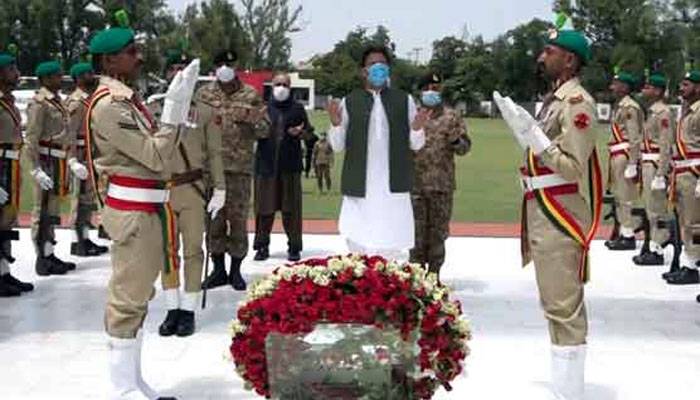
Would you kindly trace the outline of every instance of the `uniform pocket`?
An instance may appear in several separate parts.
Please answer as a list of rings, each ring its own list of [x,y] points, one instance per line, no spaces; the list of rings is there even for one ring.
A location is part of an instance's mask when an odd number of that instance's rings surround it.
[[[103,212],[102,221],[104,227],[112,240],[117,243],[123,243],[138,235],[141,225],[144,221],[145,214],[138,212],[127,212],[115,210],[109,207],[105,207]]]

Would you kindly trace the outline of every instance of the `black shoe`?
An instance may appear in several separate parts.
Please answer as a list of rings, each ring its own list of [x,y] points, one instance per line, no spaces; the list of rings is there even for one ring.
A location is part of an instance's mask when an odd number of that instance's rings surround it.
[[[667,280],[671,277],[680,273],[681,269],[679,268],[675,270],[670,270],[662,274],[662,278],[665,280]]]
[[[225,268],[225,259],[223,254],[211,255],[211,257],[214,265],[214,269],[210,275],[203,281],[202,285],[202,289],[211,289],[222,286],[226,285],[228,281]]]
[[[85,240],[71,243],[71,255],[86,257],[98,256],[104,254],[109,250],[106,246],[101,246],[94,243],[88,239]]]
[[[62,275],[67,274],[68,270],[66,266],[60,263],[56,263],[51,257],[37,257],[35,264],[35,272],[40,276],[58,275]]]
[[[289,252],[288,250],[288,261],[292,262],[296,262],[300,261],[301,258],[300,251],[293,250],[295,251],[290,250]]]
[[[55,256],[55,254],[51,254],[48,258],[52,259],[53,262],[58,264],[62,264],[65,268],[68,271],[72,271],[76,269],[76,264],[71,262],[67,262],[62,260]]]
[[[195,331],[195,316],[194,312],[190,311],[180,310],[179,320],[177,325],[176,334],[179,337],[184,337],[191,336]]]
[[[13,285],[10,285],[4,282],[5,281],[0,281],[0,298],[11,297],[16,297],[21,295],[21,290],[17,287]]]
[[[176,309],[174,310],[168,310],[166,317],[162,324],[159,327],[159,335],[166,337],[174,335],[177,332],[181,313],[182,310]]]
[[[22,292],[29,292],[34,290],[34,285],[30,283],[23,282],[14,277],[10,273],[3,275],[0,279],[0,281],[8,285],[16,287]]]
[[[679,272],[668,277],[667,282],[671,285],[681,285],[696,284],[700,283],[700,277],[696,269],[691,269],[687,267],[683,267]]]
[[[659,266],[664,265],[664,255],[660,254],[651,251],[634,256],[632,259],[635,264],[641,266]]]
[[[262,247],[257,250],[257,251],[254,257],[255,262],[256,261],[264,261],[268,259],[269,257],[269,249],[266,247]]]
[[[606,242],[606,245],[610,251],[619,251],[636,250],[636,239],[633,237],[627,238],[623,237],[619,237],[617,240],[611,241]]]
[[[247,285],[240,272],[240,266],[243,259],[232,257],[229,277],[229,283],[233,288],[234,290],[239,291],[244,291],[247,289]]]

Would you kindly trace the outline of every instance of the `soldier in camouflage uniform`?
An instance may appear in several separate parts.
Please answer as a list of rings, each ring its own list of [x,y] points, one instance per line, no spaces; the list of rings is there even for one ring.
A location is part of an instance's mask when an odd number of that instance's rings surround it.
[[[320,138],[315,144],[313,149],[312,160],[318,185],[319,191],[322,195],[324,192],[324,181],[327,189],[330,193],[332,184],[331,177],[331,172],[334,162],[334,153],[329,141],[328,142],[326,133],[321,133]]]
[[[87,111],[88,99],[95,89],[98,82],[94,74],[91,64],[87,63],[77,63],[71,67],[70,73],[76,85],[75,89],[68,98],[65,105],[69,115],[69,121],[68,128],[75,140],[72,144],[72,152],[80,163],[85,163],[85,151],[84,118]],[[92,242],[89,237],[89,230],[92,225],[91,221],[93,212],[96,208],[92,187],[88,181],[76,177],[73,181],[73,195],[71,201],[72,224],[76,234],[76,240],[71,245],[71,254],[79,256],[96,256],[108,252],[108,247],[98,245]]]
[[[60,224],[60,202],[69,192],[69,168],[80,179],[87,179],[87,168],[75,159],[73,144],[75,140],[75,131],[68,129],[69,113],[62,104],[59,92],[61,87],[62,71],[60,64],[54,60],[38,64],[35,73],[41,82],[41,87],[28,106],[27,115],[26,142],[27,161],[31,175],[35,180],[33,195],[32,227],[31,232],[37,256],[35,267],[37,275],[65,274],[67,271],[75,269],[75,264],[62,261],[54,255],[54,247],[55,243],[54,226]]]
[[[215,58],[217,80],[199,90],[196,97],[197,109],[200,114],[199,124],[212,135],[220,135],[222,144],[221,149],[225,175],[226,196],[224,207],[210,225],[208,243],[214,267],[213,271],[202,284],[204,288],[213,288],[229,284],[236,290],[246,290],[246,284],[240,272],[240,266],[248,251],[247,221],[249,214],[253,167],[254,145],[257,139],[269,137],[270,124],[266,116],[267,113],[261,97],[253,88],[241,82],[238,78],[233,67],[235,58],[232,52],[223,52]],[[231,258],[230,274],[227,276],[225,268],[225,256],[227,252]]]
[[[161,278],[168,311],[165,319],[159,328],[160,335],[185,337],[193,334],[195,330],[195,322],[194,313],[201,289],[204,254],[202,250],[202,242],[206,221],[205,207],[208,196],[204,181],[204,170],[207,170],[214,192],[212,199],[221,199],[219,207],[210,206],[209,211],[214,215],[219,211],[225,198],[225,185],[221,155],[221,136],[198,126],[198,112],[194,106],[190,110],[189,121],[190,125],[184,138],[178,145],[176,153],[168,165],[168,169],[172,176],[170,180],[170,200],[176,220],[177,232],[176,236],[182,238],[183,255],[184,293],[180,293],[180,270],[174,270],[161,274]],[[168,53],[166,60],[166,79],[170,82],[178,71],[184,69],[191,60],[186,54],[179,50],[173,50]],[[161,116],[165,94],[153,96],[147,105],[157,120]],[[175,242],[178,246],[180,241]]]
[[[15,230],[19,208],[21,187],[20,182],[20,152],[23,140],[21,129],[21,115],[16,106],[12,91],[19,81],[19,72],[16,65],[15,57],[6,53],[0,53],[0,297],[18,296],[23,292],[30,292],[34,288],[32,284],[23,282],[11,275],[10,266],[13,261],[11,240],[19,240],[19,232]]]
[[[667,215],[668,207],[666,192],[666,179],[668,174],[674,133],[674,124],[670,109],[664,100],[667,83],[666,77],[658,73],[650,75],[641,93],[651,105],[648,110],[643,132],[642,153],[642,195],[651,230],[650,235],[649,251],[633,257],[633,262],[638,265],[664,265],[664,254],[662,245],[668,241],[670,234],[667,228],[659,228],[659,221]]]
[[[628,72],[619,72],[615,76],[609,88],[618,101],[611,121],[612,137],[608,145],[610,157],[609,166],[609,176],[611,189],[615,198],[617,215],[620,226],[619,236],[604,243],[611,250],[633,250],[637,247],[634,232],[636,226],[632,214],[633,203],[639,198],[639,189],[637,184],[639,176],[638,166],[641,159],[641,153],[643,137],[644,113],[642,107],[631,96],[637,84],[637,79]]]
[[[441,96],[441,80],[436,74],[430,73],[422,79],[420,86],[422,93],[421,100],[422,106],[430,110],[430,117],[424,127],[426,139],[424,147],[415,153],[415,181],[411,194],[415,223],[415,246],[410,253],[411,262],[419,263],[428,267],[429,271],[438,274],[445,259],[445,241],[449,235],[449,224],[452,212],[453,194],[455,187],[455,155],[464,155],[470,150],[471,144],[463,118],[460,113],[444,105]]]
[[[564,400],[582,400],[584,396],[584,371],[588,328],[583,286],[588,277],[587,252],[598,226],[602,205],[602,176],[597,156],[595,130],[591,128],[596,114],[595,101],[582,86],[578,77],[583,66],[590,58],[590,46],[582,33],[572,30],[553,30],[545,47],[538,60],[545,75],[551,83],[551,92],[546,95],[543,106],[536,120],[523,108],[495,93],[494,99],[521,146],[526,149],[525,164],[521,169],[522,183],[524,193],[521,246],[524,266],[533,260],[542,308],[548,321],[551,343],[551,375],[554,398]]]

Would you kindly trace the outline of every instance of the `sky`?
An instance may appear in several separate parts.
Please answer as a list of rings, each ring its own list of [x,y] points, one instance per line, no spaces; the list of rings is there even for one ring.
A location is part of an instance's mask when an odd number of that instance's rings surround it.
[[[369,27],[372,32],[377,25],[383,25],[387,27],[401,57],[415,59],[417,48],[419,61],[424,61],[430,58],[430,50],[434,40],[450,35],[462,37],[465,30],[471,38],[480,35],[490,39],[534,18],[552,20],[551,0],[354,0],[290,0],[293,5],[301,4],[303,8],[302,19],[303,30],[292,35],[292,62],[305,61],[315,54],[330,51],[335,43],[343,39],[348,32],[359,26]],[[195,0],[167,0],[169,7],[178,12],[183,11],[187,5]],[[239,1],[232,0],[237,6]]]

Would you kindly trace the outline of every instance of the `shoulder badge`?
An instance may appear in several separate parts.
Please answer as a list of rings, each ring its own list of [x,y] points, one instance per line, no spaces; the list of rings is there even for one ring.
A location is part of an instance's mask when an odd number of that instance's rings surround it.
[[[576,104],[582,103],[584,100],[584,98],[582,94],[578,94],[569,98],[569,104],[575,105]]]
[[[585,130],[590,126],[591,120],[588,114],[584,113],[579,113],[574,117],[573,122],[577,129],[581,130]]]
[[[670,126],[670,122],[668,118],[663,118],[661,122],[661,126],[665,129],[668,129]]]

